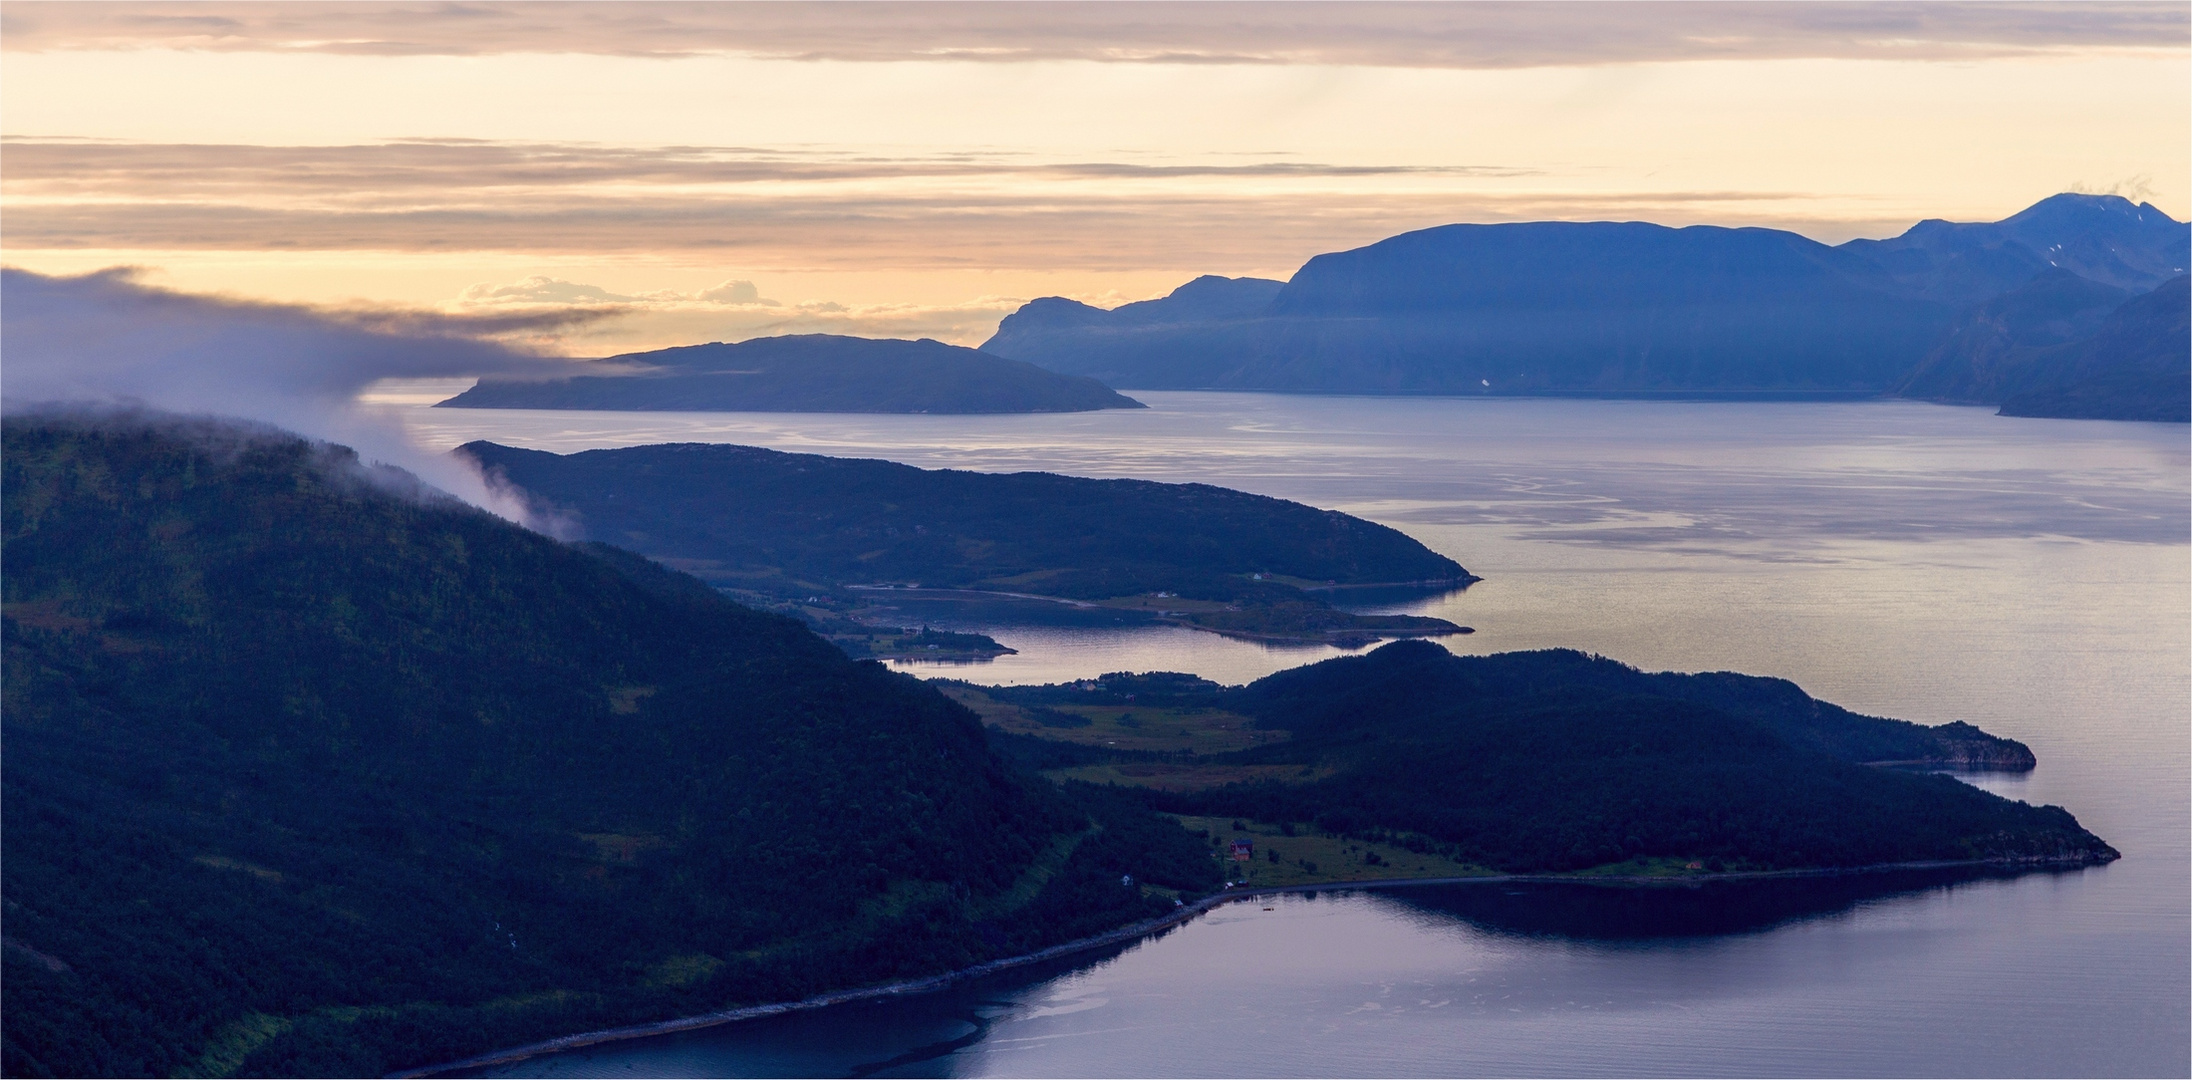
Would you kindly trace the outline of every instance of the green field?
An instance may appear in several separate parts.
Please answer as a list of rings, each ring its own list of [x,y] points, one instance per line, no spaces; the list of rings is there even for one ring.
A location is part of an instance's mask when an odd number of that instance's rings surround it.
[[[1324,833],[1306,825],[1293,825],[1291,837],[1276,823],[1241,821],[1242,830],[1233,829],[1235,818],[1180,816],[1179,820],[1190,833],[1205,833],[1232,873],[1230,879],[1261,887],[1281,887],[1350,881],[1489,876],[1493,871],[1433,854],[1417,854],[1397,845],[1350,840]],[[1232,861],[1227,852],[1236,837],[1248,837],[1255,846],[1254,857],[1245,863]]]
[[[1217,709],[1141,707],[1130,705],[1063,705],[1052,711],[1088,721],[1087,726],[1061,726],[1043,723],[1035,710],[1005,702],[963,684],[933,683],[949,697],[974,710],[988,726],[1056,741],[1121,750],[1211,755],[1227,753],[1286,741],[1286,732],[1254,728],[1251,718]]]

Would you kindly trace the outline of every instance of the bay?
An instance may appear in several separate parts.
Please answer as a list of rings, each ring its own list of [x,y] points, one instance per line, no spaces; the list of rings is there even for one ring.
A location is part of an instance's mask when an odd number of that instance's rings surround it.
[[[477,437],[553,451],[674,441],[729,442],[942,467],[1207,482],[1342,510],[1398,527],[1486,579],[1464,592],[1377,608],[1441,616],[1479,631],[1441,640],[1458,652],[1570,646],[1656,670],[1732,670],[1791,678],[1815,695],[1863,712],[1933,723],[1960,719],[2031,744],[2041,763],[2031,774],[1969,778],[2008,797],[2063,805],[2126,854],[2118,864],[2067,874],[1809,885],[1796,897],[1715,894],[1708,907],[1766,913],[1757,925],[1708,926],[1676,917],[1699,898],[1681,890],[1602,903],[1557,886],[1486,895],[1485,887],[1386,889],[1223,907],[1167,935],[1069,966],[909,1001],[857,1006],[524,1062],[497,1075],[1612,1075],[2183,1075],[2192,1070],[2192,796],[2192,460],[2184,426],[2018,419],[1923,403],[1705,403],[1141,393],[1150,410],[1021,417],[536,412],[420,409],[392,387],[380,398],[421,444],[439,450]],[[935,625],[987,631],[1021,652],[985,665],[903,668],[981,682],[1052,682],[1121,670],[1184,670],[1233,683],[1341,653],[1333,648],[1277,648],[1168,627],[1086,628],[954,623],[937,611]]]

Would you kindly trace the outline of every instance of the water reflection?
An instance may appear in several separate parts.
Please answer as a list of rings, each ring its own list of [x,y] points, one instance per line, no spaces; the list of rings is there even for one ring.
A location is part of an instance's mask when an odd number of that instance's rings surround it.
[[[1165,624],[1119,627],[1047,627],[954,622],[937,619],[928,624],[939,629],[987,633],[1019,652],[982,663],[973,669],[923,660],[889,662],[891,667],[923,677],[963,678],[977,683],[1015,685],[1067,682],[1111,672],[1184,671],[1230,685],[1243,684],[1281,670],[1361,651],[1327,644],[1291,644],[1248,641]],[[1451,637],[1438,640],[1451,642],[1467,638]]]
[[[1913,947],[1900,936],[1955,894],[2049,873],[1966,867],[1645,887],[1557,883],[1428,885],[1281,894],[1231,903],[1163,936],[1179,937],[1169,950],[1145,941],[993,976],[927,995],[848,1005],[556,1055],[464,1075],[545,1077],[652,1076],[941,1076],[1054,1074],[1138,1075],[1149,1052],[1181,1074],[1411,1073],[1421,1068],[1381,1068],[1338,1033],[1367,1024],[1370,1034],[1435,1040],[1408,1060],[1437,1061],[1437,1042],[1488,1037],[1473,1025],[1528,1023],[1528,1015],[1663,1006],[1669,993],[1690,999],[1689,1008],[1784,993],[1809,979],[1804,965],[1742,963],[1740,941],[1791,942],[1764,932],[1873,914],[1897,931],[1884,941],[1859,937],[1835,947],[1845,965]],[[1315,1068],[1284,1044],[1270,1044],[1234,1069],[1194,1059],[1198,1026],[1230,1023],[1322,1034],[1319,1043],[1338,1059]],[[1606,964],[1698,965],[1700,948],[1710,950],[1710,980],[1625,979]],[[1384,948],[1397,938],[1411,943],[1411,964],[1397,966]],[[1443,1072],[1470,1073],[1447,1058]]]
[[[939,589],[864,589],[859,592],[869,607],[860,613],[865,621],[885,625],[925,625],[944,630],[988,632],[1022,627],[1094,627],[1111,628],[1158,625],[1155,615],[1145,612],[1006,596],[987,592]]]
[[[989,635],[1018,654],[982,660],[892,660],[889,666],[925,677],[950,677],[991,684],[1021,684],[1071,681],[1113,671],[1178,670],[1236,686],[1288,668],[1361,652],[1390,639],[1345,643],[1251,641],[1159,622],[1148,613],[1006,597],[990,593],[932,589],[869,590],[870,611],[862,617],[873,623]],[[1463,588],[1390,587],[1337,590],[1323,595],[1339,609],[1362,614],[1419,614],[1463,593]],[[1436,637],[1459,650],[1463,635]]]
[[[2028,873],[2084,873],[2083,869],[2023,871],[1991,867],[1946,867],[1811,877],[1723,880],[1638,887],[1597,884],[1540,883],[1407,887],[1384,892],[1382,898],[1418,914],[1427,929],[1459,923],[1484,932],[1530,938],[1552,938],[1611,943],[1763,932],[1805,920],[1836,917],[1868,904],[1929,890],[1945,892],[1983,882],[2005,882]]]
[[[1313,591],[1317,596],[1333,606],[1347,611],[1366,614],[1403,613],[1430,602],[1457,596],[1467,591],[1469,584],[1430,586],[1401,585],[1335,588]]]

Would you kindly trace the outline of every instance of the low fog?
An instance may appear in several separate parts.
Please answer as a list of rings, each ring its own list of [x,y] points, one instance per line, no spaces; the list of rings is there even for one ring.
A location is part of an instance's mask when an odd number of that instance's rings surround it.
[[[405,468],[431,484],[510,519],[526,521],[523,505],[498,493],[464,462],[414,447],[396,417],[356,403],[358,392],[380,379],[558,373],[569,361],[536,356],[484,338],[550,321],[568,322],[593,317],[584,312],[492,319],[467,319],[396,310],[333,311],[178,293],[145,284],[128,268],[66,278],[0,268],[0,401],[10,413],[51,406],[130,408],[247,419],[350,446],[364,458]]]

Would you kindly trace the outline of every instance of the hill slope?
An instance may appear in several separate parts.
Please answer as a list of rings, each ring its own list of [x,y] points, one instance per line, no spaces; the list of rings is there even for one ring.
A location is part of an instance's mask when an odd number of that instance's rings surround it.
[[[623,552],[578,549],[514,527],[322,444],[216,424],[9,417],[5,422],[5,810],[0,879],[6,910],[4,1071],[10,1075],[373,1075],[536,1038],[944,968],[1101,928],[1171,906],[1117,886],[1120,872],[1192,889],[1202,862],[1161,856],[1165,833],[1127,827],[1091,832],[1091,813],[994,758],[973,716],[916,681],[849,659],[792,620],[732,605],[698,582]]]
[[[1340,513],[1206,485],[1084,479],[1044,473],[986,474],[714,444],[678,444],[555,454],[474,441],[458,449],[592,537],[662,558],[718,585],[781,597],[802,597],[851,585],[916,584],[932,589],[1001,591],[1172,612],[1192,625],[1241,634],[1320,637],[1329,633],[1453,632],[1451,623],[1404,616],[1360,617],[1333,610],[1296,585],[1426,583],[1458,586],[1474,580],[1463,567],[1395,530]]]
[[[2192,422],[2192,306],[2192,278],[2179,277],[2118,307],[2092,336],[2045,350],[2034,358],[2035,373],[2021,389],[2004,399],[2000,414],[2011,416]]]
[[[1064,412],[1144,407],[1089,378],[1058,374],[1034,365],[927,339],[911,341],[814,334],[759,338],[734,344],[714,343],[617,356],[602,362],[628,372],[542,381],[485,379],[440,407],[487,408],[803,412],[986,413]]]
[[[2005,397],[2021,392],[2047,376],[2042,358],[2049,347],[2089,337],[2130,295],[2123,290],[2091,281],[2062,268],[2050,268],[2025,283],[1961,314],[1949,337],[1894,389],[1898,396],[1957,403],[1999,404]]]

